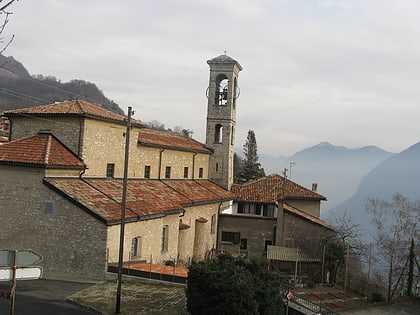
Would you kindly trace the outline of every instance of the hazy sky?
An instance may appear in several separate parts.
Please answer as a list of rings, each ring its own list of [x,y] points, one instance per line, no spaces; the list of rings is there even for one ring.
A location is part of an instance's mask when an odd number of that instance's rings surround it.
[[[392,152],[399,152],[420,140],[420,1],[414,0],[224,0],[123,0],[119,1],[99,0],[19,0],[9,9],[13,12],[3,38],[15,34],[16,38],[4,54],[13,56],[24,64],[31,74],[53,75],[64,82],[74,79],[82,79],[94,83],[125,110],[131,105],[136,111],[134,118],[144,121],[157,120],[169,127],[180,126],[194,131],[194,139],[204,142],[207,99],[205,93],[208,84],[209,68],[206,61],[227,51],[228,55],[239,61],[243,68],[239,78],[241,93],[238,103],[236,140],[239,151],[245,141],[248,128],[255,131],[260,155],[288,155],[323,141],[350,147],[358,147],[372,144]]]

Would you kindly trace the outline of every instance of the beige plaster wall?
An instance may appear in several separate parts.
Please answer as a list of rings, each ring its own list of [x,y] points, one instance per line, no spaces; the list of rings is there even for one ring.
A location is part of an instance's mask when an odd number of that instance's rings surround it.
[[[191,261],[204,259],[206,252],[216,246],[217,218],[215,224],[215,232],[211,234],[211,218],[213,214],[216,219],[220,203],[213,203],[211,204],[187,207],[184,214],[174,214],[163,217],[147,220],[127,223],[125,227],[124,250],[124,261],[135,261],[144,260],[148,262],[159,263],[169,260],[176,260],[179,265],[187,266]],[[113,263],[118,262],[120,227],[119,225],[108,226],[108,262]],[[141,247],[137,256],[131,257],[130,252],[132,239],[136,237],[141,237]],[[169,229],[168,242],[168,251],[162,251],[162,230],[164,225],[167,225]],[[189,229],[179,230],[179,225],[181,219],[183,223],[190,225]],[[199,223],[195,220],[201,217],[207,219],[208,223]]]
[[[319,218],[320,214],[320,201],[302,200],[286,200],[287,203],[296,208],[309,214],[318,218]]]

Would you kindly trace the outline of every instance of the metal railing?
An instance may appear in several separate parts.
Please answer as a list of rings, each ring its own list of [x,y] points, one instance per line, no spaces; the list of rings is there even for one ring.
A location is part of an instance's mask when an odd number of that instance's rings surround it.
[[[332,315],[340,315],[339,313],[335,312],[328,308],[318,303],[316,303],[312,301],[299,296],[297,293],[290,289],[283,286],[282,291],[282,295],[288,300],[285,302],[292,302],[311,312],[313,312],[313,314]],[[288,307],[291,307],[290,303]]]

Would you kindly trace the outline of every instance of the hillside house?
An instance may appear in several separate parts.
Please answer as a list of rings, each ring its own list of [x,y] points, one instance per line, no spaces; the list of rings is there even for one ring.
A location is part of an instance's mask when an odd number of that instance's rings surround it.
[[[334,229],[320,218],[320,203],[327,199],[314,190],[307,189],[277,174],[273,174],[244,184],[233,184],[231,192],[236,196],[232,207],[222,212],[219,217],[219,234],[218,250],[251,257],[264,257],[270,260],[281,270],[290,271],[294,269],[294,264],[297,258],[296,252],[299,248],[300,262],[312,263],[320,266],[323,256],[323,245],[326,239],[331,238],[334,234]]]

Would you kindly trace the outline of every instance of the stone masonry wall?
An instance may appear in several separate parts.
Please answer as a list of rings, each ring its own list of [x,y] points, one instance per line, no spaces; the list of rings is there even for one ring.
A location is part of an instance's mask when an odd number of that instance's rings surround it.
[[[78,117],[61,117],[47,118],[25,117],[12,117],[11,132],[11,140],[15,140],[21,138],[35,135],[41,130],[49,130],[68,147],[75,153],[79,154],[78,150],[79,146],[79,141],[82,141],[82,134],[83,128]]]
[[[2,219],[0,233],[0,249],[32,249],[41,254],[44,258],[40,264],[43,268],[45,278],[72,280],[100,280],[104,278],[106,263],[106,226],[53,191],[41,182],[44,175],[44,170],[19,167],[0,166],[0,215]]]

